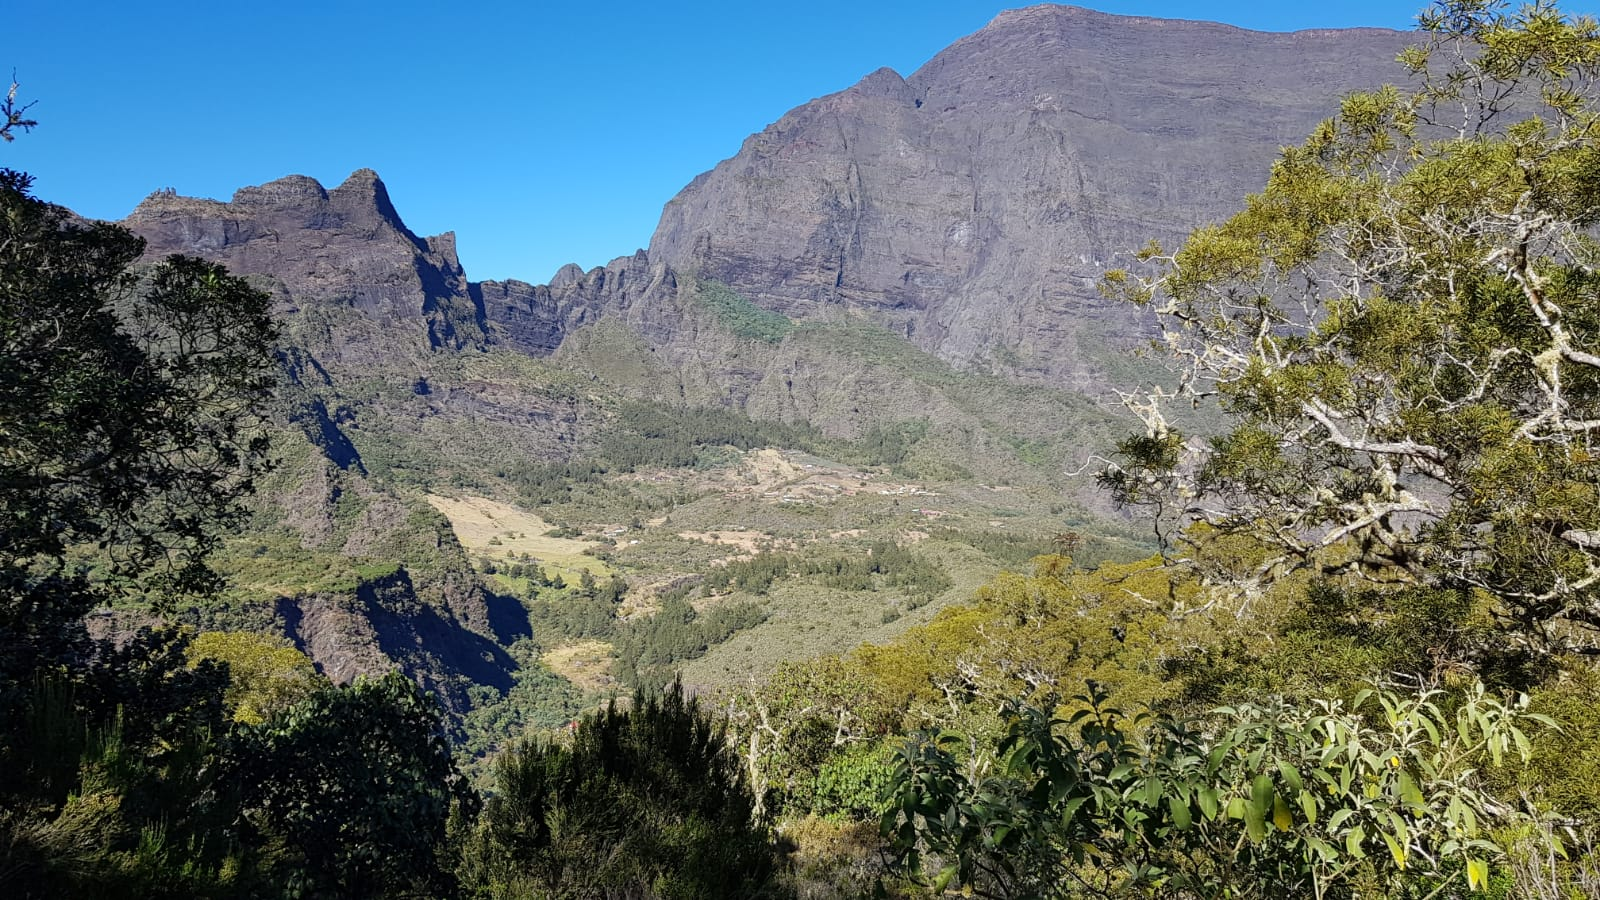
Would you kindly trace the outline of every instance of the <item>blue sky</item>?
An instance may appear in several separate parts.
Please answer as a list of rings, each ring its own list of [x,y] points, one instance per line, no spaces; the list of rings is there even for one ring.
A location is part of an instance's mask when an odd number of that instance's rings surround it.
[[[469,277],[545,281],[566,261],[590,267],[646,245],[663,204],[695,175],[736,152],[743,138],[813,97],[842,89],[882,65],[908,75],[946,45],[980,27],[1011,3],[970,0],[646,3],[455,2],[339,2],[204,3],[11,0],[0,40],[0,76],[13,68],[41,128],[0,149],[0,165],[33,172],[40,196],[94,217],[121,218],[150,191],[170,186],[182,194],[227,199],[236,188],[293,173],[308,174],[331,186],[360,166],[377,169],[411,229],[425,235],[454,229]],[[1409,27],[1421,2],[1278,3],[1087,0],[1083,5],[1116,13],[1213,20],[1263,30],[1356,26]]]

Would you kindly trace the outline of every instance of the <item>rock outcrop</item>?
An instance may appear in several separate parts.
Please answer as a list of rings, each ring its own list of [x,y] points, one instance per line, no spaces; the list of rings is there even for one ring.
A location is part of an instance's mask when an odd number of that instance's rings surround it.
[[[151,256],[183,252],[221,262],[235,273],[257,276],[269,282],[281,314],[290,315],[304,309],[349,310],[385,330],[384,353],[398,346],[414,351],[482,347],[485,341],[484,321],[472,301],[451,233],[422,239],[405,227],[375,171],[361,168],[330,192],[312,178],[297,175],[236,191],[230,203],[154,193],[133,211],[124,223],[147,240]],[[322,349],[358,365],[369,360],[366,351],[375,349],[360,341],[330,340]]]

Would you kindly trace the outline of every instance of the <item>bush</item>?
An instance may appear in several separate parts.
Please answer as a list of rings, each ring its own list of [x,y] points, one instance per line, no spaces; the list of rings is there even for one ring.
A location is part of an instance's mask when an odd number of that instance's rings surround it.
[[[765,823],[756,820],[737,756],[724,742],[721,728],[675,683],[661,694],[636,693],[630,705],[613,704],[581,721],[569,745],[537,740],[507,752],[495,762],[495,788],[466,850],[462,876],[467,885],[495,898],[598,898],[603,897],[728,898],[773,896],[776,852]]]
[[[383,678],[316,692],[259,727],[243,732],[226,766],[227,780],[240,790],[244,819],[257,841],[282,848],[274,878],[294,892],[343,897],[379,896],[410,889],[447,894],[454,886],[435,855],[445,836],[447,822],[456,806],[474,807],[476,801],[455,767],[443,733],[443,716],[434,699],[396,671]]]

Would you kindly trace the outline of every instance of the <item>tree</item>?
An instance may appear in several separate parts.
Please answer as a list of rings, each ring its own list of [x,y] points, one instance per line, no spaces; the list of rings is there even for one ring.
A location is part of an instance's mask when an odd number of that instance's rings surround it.
[[[144,241],[117,225],[89,222],[31,196],[28,175],[0,169],[0,446],[0,576],[9,587],[65,571],[67,548],[94,543],[107,553],[111,573],[130,577],[160,568],[169,589],[206,586],[201,561],[266,464],[266,439],[259,428],[276,374],[269,297],[215,265],[175,255],[142,274],[132,269],[144,250]]]
[[[319,677],[312,662],[305,654],[281,641],[263,635],[246,632],[203,632],[193,638],[186,651],[191,668],[198,668],[207,660],[226,663],[229,683],[224,697],[233,721],[249,725],[260,725],[271,715],[306,697],[318,686]]]
[[[0,128],[0,141],[8,143],[15,140],[14,129],[26,132],[37,126],[37,121],[27,118],[27,113],[34,103],[18,104],[17,97],[19,86],[14,77],[4,98],[0,103]]]
[[[662,693],[637,693],[627,708],[614,704],[583,719],[568,745],[551,741],[531,741],[500,756],[495,765],[495,786],[467,854],[467,881],[492,896],[558,898],[640,897],[682,898],[770,896],[776,855],[764,822],[754,814],[754,800],[741,776],[740,762],[709,715],[675,683]]]
[[[470,812],[475,799],[454,765],[437,702],[404,676],[393,671],[379,680],[358,680],[352,687],[324,687],[261,725],[241,732],[224,765],[224,783],[237,784],[244,818],[257,842],[280,845],[287,852],[278,863],[277,878],[292,889],[321,896],[360,897],[387,896],[409,889],[433,897],[451,886],[435,852],[444,840],[451,813],[460,806]]]
[[[0,168],[0,724],[0,892],[23,896],[192,896],[236,891],[225,882],[238,870],[228,809],[211,763],[222,726],[224,668],[213,663],[186,665],[187,635],[175,629],[145,629],[121,643],[90,641],[82,617],[92,606],[117,598],[165,600],[216,586],[203,562],[266,462],[266,444],[258,428],[275,372],[268,297],[213,265],[180,256],[140,269],[143,242],[119,226],[86,221],[31,196],[28,175]],[[33,127],[12,86],[0,107],[4,140]]]
[[[856,660],[830,656],[807,661],[783,663],[761,683],[730,697],[727,712],[732,747],[736,748],[755,798],[757,813],[774,812],[802,813],[815,810],[808,808],[819,792],[818,781],[829,762],[860,746],[876,746],[900,726],[901,712],[874,680],[872,672]]]
[[[1497,0],[1446,0],[1419,17],[1427,41],[1400,58],[1419,80],[1410,94],[1392,87],[1353,96],[1301,146],[1284,151],[1264,189],[1228,222],[1196,230],[1176,254],[1148,248],[1138,272],[1108,272],[1107,289],[1152,309],[1179,372],[1178,385],[1124,398],[1145,419],[1145,433],[1127,441],[1102,479],[1126,502],[1159,504],[1217,533],[1247,536],[1259,549],[1250,567],[1228,575],[1247,594],[1289,570],[1356,574],[1374,581],[1488,591],[1517,634],[1533,647],[1600,651],[1600,256],[1591,228],[1600,218],[1600,113],[1592,100],[1600,70],[1600,26],[1591,17],[1566,18],[1547,0],[1515,8]],[[1192,440],[1168,422],[1172,403],[1218,402],[1231,419],[1230,430],[1207,441]]]
[[[17,700],[39,668],[64,665],[90,654],[80,619],[89,608],[137,582],[157,600],[216,586],[203,561],[267,462],[265,439],[259,428],[276,369],[268,297],[202,260],[174,257],[136,274],[144,242],[119,226],[85,221],[31,196],[28,175],[0,169],[0,706]]]

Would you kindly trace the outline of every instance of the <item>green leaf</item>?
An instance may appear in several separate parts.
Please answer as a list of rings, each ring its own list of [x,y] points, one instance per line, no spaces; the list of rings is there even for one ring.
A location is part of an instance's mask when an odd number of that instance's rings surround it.
[[[1363,859],[1367,856],[1362,846],[1365,839],[1365,832],[1363,827],[1359,824],[1346,834],[1345,842],[1346,852],[1356,859]]]
[[[1155,807],[1159,802],[1163,791],[1163,786],[1161,782],[1158,778],[1152,777],[1147,779],[1144,785],[1143,796],[1145,806]]]
[[[1274,794],[1274,786],[1270,776],[1263,774],[1256,777],[1252,784],[1250,799],[1250,805],[1260,817],[1264,819],[1271,807]]]
[[[1314,795],[1309,791],[1305,790],[1301,790],[1298,796],[1299,805],[1309,824],[1315,825],[1318,817],[1318,809]]]
[[[1397,866],[1403,870],[1406,868],[1406,849],[1395,837],[1386,832],[1380,832],[1391,853]]]
[[[1301,791],[1303,787],[1303,782],[1297,769],[1283,760],[1278,760],[1276,764],[1279,772],[1287,786],[1294,791]]]
[[[1265,839],[1267,814],[1272,805],[1274,792],[1272,782],[1269,776],[1261,775],[1254,780],[1250,800],[1246,807],[1245,821],[1247,833],[1252,841],[1258,843]]]
[[[1403,770],[1398,773],[1398,781],[1402,803],[1419,811],[1425,807],[1425,800],[1418,786],[1408,773]]]
[[[1219,796],[1217,790],[1210,788],[1205,788],[1197,792],[1196,797],[1201,812],[1206,820],[1216,820],[1219,807]]]
[[[1182,802],[1176,797],[1168,797],[1168,804],[1174,826],[1181,831],[1186,831],[1191,827],[1192,821],[1190,809],[1187,804]]]
[[[1061,817],[1061,822],[1064,827],[1069,825],[1074,818],[1077,812],[1084,804],[1088,798],[1079,796],[1068,800],[1064,805]]]
[[[1246,810],[1245,823],[1247,835],[1253,843],[1259,843],[1265,838],[1266,830],[1264,818],[1254,805],[1249,805]]]

